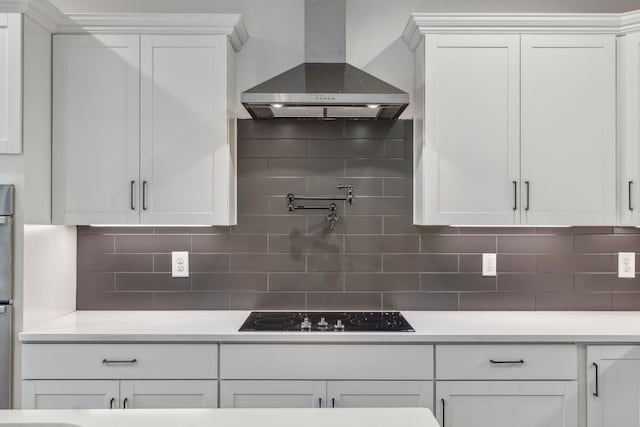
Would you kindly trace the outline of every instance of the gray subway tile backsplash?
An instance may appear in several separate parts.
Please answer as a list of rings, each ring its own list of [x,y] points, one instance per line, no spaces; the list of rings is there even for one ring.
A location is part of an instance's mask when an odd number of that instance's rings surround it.
[[[212,309],[463,310],[640,310],[640,279],[617,279],[617,251],[636,251],[640,246],[640,229],[621,227],[532,228],[528,227],[419,227],[412,225],[412,121],[383,122],[361,121],[240,120],[238,121],[238,226],[226,227],[78,227],[78,309]],[[286,212],[285,194],[343,194],[334,187],[340,184],[355,185],[355,204],[338,203],[340,219],[332,233],[322,212]],[[191,278],[170,278],[171,251],[190,251]],[[481,253],[497,252],[497,277],[481,276]]]

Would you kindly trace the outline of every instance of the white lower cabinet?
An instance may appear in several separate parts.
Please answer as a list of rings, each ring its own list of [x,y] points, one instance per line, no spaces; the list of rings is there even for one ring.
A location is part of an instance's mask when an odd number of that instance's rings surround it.
[[[435,414],[443,427],[578,427],[577,388],[577,365],[578,359],[577,346],[568,344],[491,344],[487,345],[436,345],[436,407]]]
[[[23,382],[23,409],[84,409],[179,408],[217,408],[217,380],[140,380],[128,381],[106,380],[29,380]]]
[[[90,344],[79,343],[75,344],[25,344],[22,351],[23,409],[42,409],[157,408],[214,408],[218,406],[218,344]]]
[[[23,382],[23,409],[105,409],[117,407],[119,400],[119,381],[111,380],[29,380]]]
[[[640,346],[587,346],[586,376],[587,380],[587,427],[638,427],[640,423]]]
[[[361,407],[425,407],[432,408],[433,396],[433,381],[303,381],[299,380],[285,381],[259,380],[222,380],[221,385],[221,395],[220,406],[228,408],[290,408]]]
[[[217,380],[145,380],[140,381],[121,381],[120,386],[120,395],[122,407],[126,409],[131,408],[216,408],[218,404],[218,395]]]
[[[436,388],[436,415],[442,427],[577,427],[577,381],[438,381]]]
[[[259,380],[255,381],[249,380],[222,380],[220,390],[220,407],[225,408],[316,408],[324,406],[326,387],[325,381],[283,381]]]
[[[327,386],[327,404],[332,407],[425,407],[432,408],[433,403],[433,381],[328,381]]]

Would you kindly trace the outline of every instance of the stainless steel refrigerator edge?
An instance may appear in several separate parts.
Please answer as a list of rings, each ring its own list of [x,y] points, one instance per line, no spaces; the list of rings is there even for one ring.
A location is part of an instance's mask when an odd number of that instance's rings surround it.
[[[13,342],[12,330],[13,326],[12,317],[13,281],[13,231],[15,190],[13,185],[0,185],[0,409],[7,409],[11,407],[12,370]]]

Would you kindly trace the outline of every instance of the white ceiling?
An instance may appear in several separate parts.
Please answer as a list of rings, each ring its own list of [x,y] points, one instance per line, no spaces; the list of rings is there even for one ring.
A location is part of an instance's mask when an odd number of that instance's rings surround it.
[[[623,12],[640,9],[640,0],[392,0],[383,2],[372,2],[376,4],[384,3],[387,8],[397,4],[403,10],[409,5],[417,12]],[[253,0],[240,2],[231,0],[50,0],[64,12],[212,12],[216,13],[233,12],[239,12],[242,7],[250,2],[268,4],[271,0]],[[347,0],[347,3],[353,2],[358,3],[368,0]]]

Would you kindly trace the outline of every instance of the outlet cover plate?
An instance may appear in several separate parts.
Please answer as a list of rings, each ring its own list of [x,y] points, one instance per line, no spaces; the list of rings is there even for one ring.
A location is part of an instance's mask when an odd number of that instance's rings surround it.
[[[497,268],[497,255],[494,253],[483,253],[482,256],[482,276],[489,277],[496,276]]]
[[[185,251],[177,251],[172,253],[172,277],[189,277],[189,252]]]
[[[635,278],[635,262],[636,254],[633,252],[619,252],[618,255],[618,278]]]

